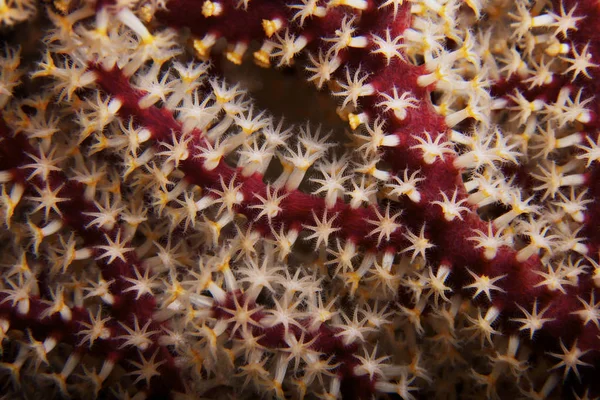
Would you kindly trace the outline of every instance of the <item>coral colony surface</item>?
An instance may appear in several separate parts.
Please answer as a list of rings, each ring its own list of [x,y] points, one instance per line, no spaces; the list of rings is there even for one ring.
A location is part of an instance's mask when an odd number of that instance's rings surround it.
[[[600,2],[588,0],[217,0],[53,0],[0,0],[1,51],[0,64],[0,340],[0,387],[5,399],[271,399],[557,398],[590,399],[600,395],[596,367],[600,367],[600,148],[599,138]],[[266,80],[286,79],[314,89],[307,100],[289,91],[284,108],[306,117],[296,124],[253,99],[243,67],[254,62],[268,71]],[[329,107],[341,122],[332,132],[310,117],[312,109]],[[225,74],[237,68],[237,82]]]

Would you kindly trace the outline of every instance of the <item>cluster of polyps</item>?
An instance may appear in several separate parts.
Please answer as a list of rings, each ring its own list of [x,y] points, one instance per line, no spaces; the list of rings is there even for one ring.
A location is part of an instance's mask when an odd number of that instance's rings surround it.
[[[592,45],[566,44],[581,19],[567,3],[545,14],[518,1],[511,10],[497,2],[424,1],[305,1],[287,4],[269,1],[205,2],[192,14],[188,2],[173,0],[166,4],[119,5],[85,4],[63,13],[46,10],[53,23],[38,67],[25,66],[36,86],[48,84],[49,90],[10,97],[19,80],[18,52],[10,50],[2,60],[2,104],[0,176],[5,243],[1,253],[8,259],[1,290],[0,329],[8,339],[0,368],[15,392],[33,389],[20,383],[28,375],[51,396],[109,395],[141,398],[171,395],[218,398],[240,391],[277,397],[365,398],[393,393],[410,400],[417,391],[492,397],[522,394],[535,398],[562,395],[561,376],[581,396],[590,382],[577,382],[595,356],[600,315],[593,290],[598,263],[591,255],[596,248],[590,198],[580,186],[597,173],[597,140],[593,136],[595,118],[582,79],[593,72]],[[353,130],[350,150],[335,149],[329,136],[315,128],[286,126],[255,107],[243,89],[213,77],[208,64],[187,60],[176,30],[147,28],[152,17],[178,28],[188,26],[198,36],[193,48],[203,58],[221,35],[231,42],[226,58],[241,63],[251,39],[266,39],[254,56],[261,65],[290,65],[307,53],[309,80],[340,99],[339,113]],[[561,64],[552,67],[546,57],[561,54]],[[300,191],[308,181],[316,186],[312,194]],[[476,20],[484,10],[492,16]]]

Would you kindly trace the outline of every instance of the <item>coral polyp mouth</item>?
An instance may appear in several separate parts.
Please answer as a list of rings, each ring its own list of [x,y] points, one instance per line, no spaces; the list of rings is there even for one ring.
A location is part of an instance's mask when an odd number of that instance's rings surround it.
[[[0,377],[9,392],[37,398],[225,398],[355,398],[478,397],[587,398],[600,390],[592,379],[598,359],[600,313],[594,290],[600,285],[598,252],[598,198],[597,42],[586,22],[600,16],[591,1],[553,1],[362,0],[240,1],[58,2],[38,6],[38,21],[26,25],[37,9],[29,1],[0,1],[0,25],[14,31],[13,41],[31,26],[44,30],[44,39],[36,49],[8,44],[0,57],[0,245],[4,266],[0,287]],[[37,64],[20,54],[38,53]]]

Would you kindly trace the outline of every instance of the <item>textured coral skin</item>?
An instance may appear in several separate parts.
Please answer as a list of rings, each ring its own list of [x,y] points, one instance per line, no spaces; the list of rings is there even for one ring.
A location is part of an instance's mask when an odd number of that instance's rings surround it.
[[[553,293],[536,286],[543,279],[532,271],[540,269],[535,255],[525,262],[515,260],[515,252],[503,247],[491,263],[483,258],[483,251],[475,250],[468,239],[473,229],[484,230],[486,225],[474,214],[467,215],[464,220],[445,221],[439,207],[430,204],[442,192],[450,194],[457,186],[459,199],[467,198],[459,171],[453,165],[452,154],[430,165],[424,164],[418,150],[409,149],[418,142],[413,137],[427,131],[446,136],[448,130],[443,119],[433,108],[429,99],[433,87],[420,87],[415,80],[427,72],[423,66],[417,66],[395,59],[387,67],[384,60],[361,49],[348,49],[343,55],[344,61],[355,68],[359,65],[370,73],[368,82],[381,92],[395,85],[401,92],[410,91],[420,100],[420,107],[410,110],[406,121],[397,121],[390,112],[384,113],[374,105],[374,97],[367,97],[361,104],[361,109],[370,115],[381,117],[385,120],[387,131],[400,137],[400,146],[385,149],[383,158],[396,174],[405,169],[413,170],[420,169],[427,182],[421,192],[423,200],[419,204],[406,200],[398,205],[404,211],[401,222],[415,232],[425,222],[430,239],[436,246],[430,254],[433,265],[447,264],[452,270],[451,278],[454,287],[464,286],[470,277],[462,267],[466,266],[476,273],[494,276],[508,274],[503,287],[507,291],[496,295],[493,304],[508,318],[517,314],[516,304],[532,306],[534,299],[539,299],[541,310],[552,303],[547,315],[555,319],[544,326],[544,332],[554,338],[561,337],[570,342],[577,339],[582,349],[597,349],[600,343],[592,324],[581,330],[576,317],[569,314],[578,307],[577,297],[589,292],[594,285],[589,279],[568,290],[568,295],[556,299]],[[168,12],[161,12],[156,16],[159,20],[176,28],[187,27],[197,38],[211,32],[231,43],[266,39],[260,21],[279,17],[289,21],[293,15],[284,2],[254,1],[248,12],[232,7],[225,11],[223,16],[208,18],[186,11],[199,4],[192,0],[175,0],[170,2]],[[377,11],[374,2],[370,2],[360,22],[359,33],[368,32],[381,35],[386,27],[390,27],[393,35],[398,35],[411,24],[410,2],[401,5],[398,17],[390,19],[392,13]],[[501,97],[518,88],[530,100],[540,97],[552,102],[560,89],[570,84],[568,76],[558,77],[549,85],[530,91],[518,76],[508,82],[495,82],[491,90],[494,96]],[[600,221],[598,166],[596,163],[586,175],[586,182],[595,201],[589,206],[584,230],[590,255],[598,251],[599,232],[596,221]],[[341,205],[333,209],[341,215],[340,236],[353,239],[367,248],[375,246],[374,238],[367,236],[369,227],[361,223],[363,219],[371,217],[368,213],[346,212]],[[339,25],[343,16],[334,12],[326,18],[307,21],[304,27],[290,29],[309,38],[308,48],[315,52],[322,43],[315,39],[332,33]],[[295,193],[283,201],[289,217],[285,222],[311,220],[309,210],[316,209],[319,216],[323,206]],[[589,42],[596,62],[600,50],[593,24],[589,24],[569,37],[575,47],[582,47]],[[563,1],[566,10],[577,5],[577,15],[586,15],[592,20],[598,16],[598,8],[593,1]],[[396,250],[406,247],[407,241],[399,234],[395,234],[387,245]],[[588,79],[585,83],[586,92],[597,93],[597,69],[593,69],[591,86]],[[585,125],[585,134],[597,135],[597,119]],[[293,204],[310,204],[303,210],[296,210]],[[561,1],[554,1],[555,9],[560,7]]]
[[[493,276],[507,275],[498,284],[503,291],[495,292],[491,304],[482,296],[472,302],[483,310],[493,307],[501,314],[495,322],[506,336],[519,334],[519,324],[511,320],[521,316],[520,307],[547,309],[543,317],[551,319],[538,330],[531,347],[540,358],[545,351],[560,352],[559,343],[574,344],[585,354],[580,360],[600,367],[597,350],[600,346],[597,326],[591,323],[583,324],[574,311],[580,308],[581,298],[589,298],[595,283],[589,274],[580,278],[577,285],[568,285],[565,294],[542,285],[540,258],[536,253],[524,261],[517,261],[517,250],[503,245],[491,261],[470,240],[474,230],[486,231],[488,224],[477,215],[475,205],[468,205],[470,212],[449,222],[440,207],[431,203],[440,199],[440,192],[464,201],[469,195],[463,183],[464,170],[456,167],[457,154],[447,154],[429,164],[424,161],[422,151],[414,147],[426,138],[425,131],[446,143],[452,132],[431,101],[434,85],[422,87],[417,80],[430,72],[424,67],[394,58],[388,66],[383,58],[359,48],[340,51],[343,65],[369,73],[368,83],[378,92],[389,92],[392,86],[402,92],[411,92],[419,101],[418,107],[408,109],[407,118],[401,121],[379,107],[375,95],[360,98],[360,108],[372,121],[379,117],[385,122],[386,132],[398,138],[398,144],[381,150],[381,157],[392,175],[401,177],[403,170],[419,170],[426,183],[419,187],[420,202],[401,197],[397,201],[381,200],[378,205],[354,208],[341,198],[330,209],[323,198],[297,190],[280,190],[287,195],[280,203],[282,211],[272,218],[261,218],[257,209],[272,190],[259,173],[243,177],[242,166],[232,167],[222,157],[215,168],[208,167],[199,150],[209,145],[204,131],[193,128],[187,148],[191,156],[178,163],[184,181],[205,191],[221,189],[222,180],[238,185],[245,202],[234,206],[235,212],[254,222],[253,229],[263,237],[273,237],[273,226],[300,231],[326,211],[337,215],[331,237],[355,244],[365,254],[396,254],[411,246],[405,232],[418,232],[424,226],[425,237],[436,247],[426,250],[432,273],[448,268],[451,276],[443,283],[468,298],[473,294],[463,287],[472,282],[472,274]],[[120,348],[124,340],[115,337],[127,333],[119,322],[131,324],[134,316],[141,327],[147,323],[153,332],[170,325],[154,317],[158,301],[152,296],[136,297],[134,293],[125,291],[136,269],[143,264],[132,251],[123,259],[110,261],[100,258],[97,263],[114,299],[109,307],[111,337],[89,347],[77,345],[82,323],[91,323],[87,310],[73,306],[71,321],[64,321],[57,313],[46,319],[40,317],[48,306],[40,300],[52,297],[41,274],[41,294],[31,297],[29,311],[23,316],[4,290],[0,295],[0,315],[16,330],[29,329],[34,338],[41,341],[50,337],[75,347],[75,352],[95,356],[130,369],[125,361],[135,356],[136,348]],[[28,155],[39,155],[39,151],[22,135],[15,134],[3,121],[0,127],[0,171],[11,173],[11,182],[23,185],[28,196],[46,184],[53,188],[62,187],[60,195],[70,200],[58,204],[62,222],[81,237],[85,246],[94,248],[96,259],[103,255],[98,247],[118,237],[119,228],[110,230],[90,227],[93,218],[86,214],[98,208],[85,197],[85,186],[69,178],[63,170],[50,172],[47,179],[29,176],[22,167],[29,162]],[[198,2],[171,0],[167,11],[157,12],[156,20],[177,29],[188,28],[197,38],[209,33],[224,37],[230,43],[266,39],[261,20],[279,18],[288,22],[293,18],[286,2],[253,0],[247,12],[225,1],[222,16],[208,18],[188,11],[198,7]],[[132,119],[150,131],[149,143],[159,152],[182,138],[183,125],[168,108],[155,105],[141,108],[140,103],[147,92],[134,86],[122,69],[89,62],[86,68],[95,74],[94,82],[104,95],[119,102],[118,117],[124,120]],[[342,328],[322,323],[319,328],[306,334],[305,342],[312,342],[311,349],[334,357],[340,367],[336,370],[342,398],[369,398],[377,393],[378,380],[355,374],[360,346],[356,343],[346,345],[339,335]],[[593,69],[591,80],[570,82],[569,76],[558,76],[548,85],[529,90],[522,76],[493,82],[491,93],[496,98],[512,101],[509,96],[517,89],[529,100],[556,101],[562,88],[584,89],[586,94],[598,93],[596,78],[599,72]],[[174,392],[183,392],[187,382],[179,377],[179,368],[171,351],[155,339],[144,353],[149,356],[158,350],[159,372],[147,388],[142,381],[136,386],[150,398],[163,398]],[[412,25],[409,1],[402,5],[396,19],[370,0],[358,23],[358,33],[384,34],[387,26],[395,37]],[[588,205],[582,229],[588,256],[598,253],[600,236],[597,224],[600,219],[600,173],[597,161],[583,175],[593,202]],[[332,35],[348,15],[359,15],[358,10],[335,8],[324,18],[307,20],[303,27],[289,24],[291,31],[308,39],[307,51],[317,52],[322,44],[318,38]],[[209,312],[214,320],[229,321],[235,317],[232,311],[245,303],[250,310],[260,307],[240,290],[231,290],[221,300],[215,298]],[[404,213],[397,219],[403,228],[394,230],[385,241],[378,240],[367,220],[375,220],[388,204]],[[249,327],[261,346],[273,349],[285,348],[288,336],[287,327]],[[591,54],[600,54],[600,45],[592,26],[583,24],[569,39],[575,49],[590,43]],[[593,20],[600,11],[592,2],[555,1],[554,9],[577,7],[576,12]],[[533,185],[524,165],[501,167],[507,176],[515,175],[518,186],[530,189]],[[598,103],[592,101],[592,119],[582,125],[581,135],[598,141]],[[311,323],[310,317],[301,317],[289,329],[296,340]],[[401,288],[393,304],[412,306],[409,293]],[[595,367],[581,370],[581,381],[595,392],[597,384],[588,380]],[[267,312],[258,311],[249,318],[257,324],[265,320]],[[472,123],[467,119],[451,129],[467,131]],[[571,374],[566,384],[579,388],[578,383]],[[345,72],[340,67],[335,76],[343,82]],[[218,388],[204,395],[218,397],[220,393]],[[95,10],[103,11],[107,4],[98,3]],[[186,232],[175,231],[172,236],[177,239]],[[233,323],[229,322],[226,331],[234,333]],[[423,313],[434,312],[431,304]],[[242,339],[238,330],[232,337]]]

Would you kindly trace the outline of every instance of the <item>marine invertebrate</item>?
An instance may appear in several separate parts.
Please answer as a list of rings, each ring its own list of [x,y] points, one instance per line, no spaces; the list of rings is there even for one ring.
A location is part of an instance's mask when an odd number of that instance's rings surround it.
[[[0,174],[7,265],[2,290],[0,327],[8,340],[1,367],[15,392],[28,389],[21,384],[23,374],[58,396],[87,397],[91,394],[138,398],[172,396],[222,397],[239,391],[276,397],[366,398],[396,394],[408,400],[420,392],[451,396],[581,396],[597,389],[586,377],[597,360],[599,314],[593,291],[597,281],[597,139],[593,82],[595,43],[581,21],[599,11],[586,2],[515,2],[391,1],[211,2],[169,1],[144,4],[85,2],[47,10],[54,27],[47,33],[42,59],[30,72],[36,86],[48,84],[49,90],[11,96],[19,78],[18,51],[8,51],[2,61],[3,117]],[[252,39],[265,39],[253,56],[260,65],[290,66],[306,54],[308,80],[340,100],[338,112],[352,130],[347,149],[334,144],[333,137],[310,125],[294,128],[257,109],[240,86],[215,78],[208,63],[186,59],[183,33],[162,26],[191,30],[195,55],[206,59],[220,36],[230,41],[224,57],[241,64]]]

